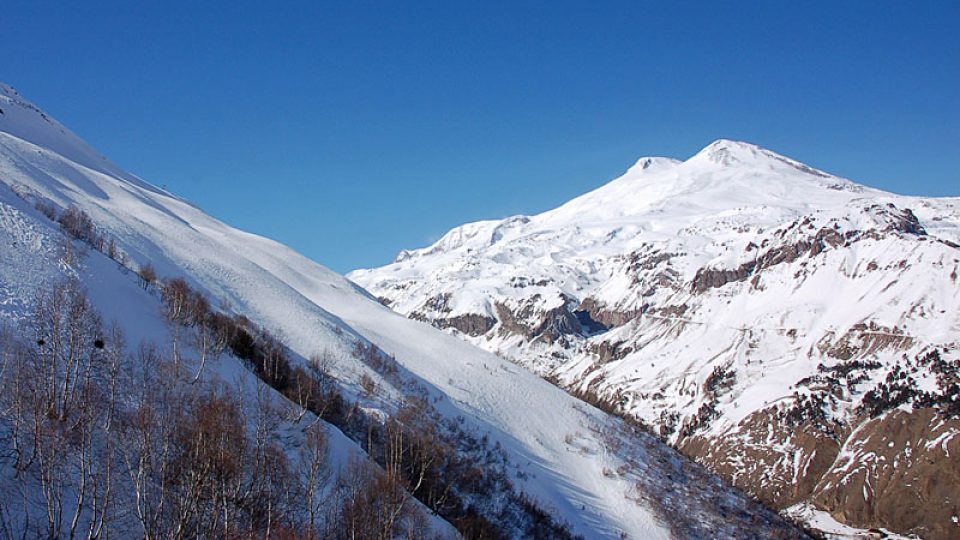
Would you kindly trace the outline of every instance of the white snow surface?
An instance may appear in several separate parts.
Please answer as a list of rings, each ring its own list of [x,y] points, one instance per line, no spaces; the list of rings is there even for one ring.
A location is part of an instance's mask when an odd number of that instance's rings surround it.
[[[230,227],[183,200],[120,170],[5,84],[0,89],[0,228],[4,242],[17,248],[0,250],[0,316],[7,319],[22,317],[31,302],[30,292],[49,278],[38,260],[56,261],[57,229],[22,199],[51,202],[62,208],[73,205],[87,212],[136,264],[153,263],[161,277],[181,276],[213,298],[223,299],[234,311],[283,336],[284,341],[303,359],[317,352],[332,352],[339,360],[335,368],[341,380],[356,380],[367,368],[348,354],[356,340],[372,342],[388,353],[442,399],[438,406],[446,416],[464,416],[466,421],[501,443],[518,469],[528,475],[521,488],[579,533],[591,538],[616,538],[623,532],[635,538],[668,538],[668,529],[647,506],[625,496],[636,485],[629,477],[603,473],[622,467],[625,458],[605,451],[599,434],[612,424],[609,417],[579,402],[533,374],[486,351],[387,309],[354,283],[274,241]],[[97,255],[84,282],[106,319],[119,319],[134,339],[148,337],[157,316],[123,307],[131,297],[142,295],[129,278],[124,286],[115,265]],[[473,240],[446,240],[449,250],[460,249]],[[673,163],[657,161],[654,168],[668,175]],[[485,237],[475,242],[489,242],[494,227],[485,224]],[[506,226],[501,234],[514,236],[518,233]],[[570,447],[572,434],[579,446]],[[601,426],[595,432],[584,426]]]
[[[786,509],[784,513],[804,522],[809,526],[821,531],[827,540],[869,540],[880,538],[887,540],[909,540],[910,537],[897,534],[884,529],[860,529],[843,524],[834,519],[829,513],[818,509],[810,503],[800,503]]]

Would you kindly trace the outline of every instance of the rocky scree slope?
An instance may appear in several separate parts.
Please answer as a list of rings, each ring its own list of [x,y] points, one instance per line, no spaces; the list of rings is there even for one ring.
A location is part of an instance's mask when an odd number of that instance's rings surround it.
[[[755,496],[782,510],[813,506],[840,521],[863,528],[881,527],[931,538],[953,538],[960,532],[960,483],[955,482],[960,469],[958,361],[960,353],[960,199],[901,196],[866,187],[748,143],[719,139],[685,161],[644,157],[620,177],[553,210],[537,215],[471,223],[455,228],[429,247],[401,252],[391,265],[347,274],[399,313],[424,321],[530,369],[572,391],[646,423],[654,433]]]

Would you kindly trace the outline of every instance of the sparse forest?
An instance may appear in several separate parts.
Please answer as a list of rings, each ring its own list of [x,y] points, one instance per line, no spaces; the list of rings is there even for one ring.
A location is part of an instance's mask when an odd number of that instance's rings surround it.
[[[30,327],[5,331],[0,342],[0,371],[4,388],[0,424],[8,444],[2,459],[4,480],[0,508],[0,533],[5,537],[104,537],[107,533],[158,538],[270,536],[296,531],[300,537],[352,537],[348,523],[358,513],[383,503],[376,489],[365,503],[348,505],[338,494],[345,486],[378,482],[383,473],[360,461],[342,472],[329,469],[325,427],[319,423],[302,423],[299,450],[283,446],[279,431],[289,414],[263,385],[236,385],[197,378],[197,363],[165,354],[159,345],[142,345],[134,356],[127,354],[123,336],[117,327],[106,328],[78,285],[70,281],[40,295]],[[250,388],[260,388],[251,397]]]
[[[508,478],[505,455],[486,440],[439,416],[421,387],[403,380],[395,361],[374,347],[358,343],[354,353],[373,369],[412,392],[394,414],[384,419],[371,416],[344,397],[332,375],[322,372],[320,357],[305,367],[294,366],[282,341],[242,316],[229,316],[211,308],[208,300],[179,277],[157,283],[162,315],[169,328],[169,342],[141,344],[132,355],[119,326],[105,325],[77,281],[67,281],[39,294],[28,325],[5,329],[0,339],[0,383],[7,391],[0,395],[0,429],[8,442],[0,459],[4,481],[0,498],[0,536],[103,537],[108,533],[156,538],[264,536],[319,538],[424,538],[431,534],[427,514],[433,512],[449,520],[466,538],[497,538],[517,535],[562,538],[570,534],[527,498],[515,492]],[[327,421],[338,427],[368,454],[355,453],[342,468],[330,464]],[[247,380],[230,382],[205,376],[205,367],[226,352],[242,360],[252,374]]]
[[[129,346],[117,324],[105,324],[77,280],[66,280],[38,294],[28,323],[5,329],[0,337],[0,386],[14,390],[0,397],[0,428],[9,434],[12,450],[0,459],[6,484],[0,496],[0,536],[101,537],[111,532],[154,538],[265,536],[320,538],[425,538],[432,534],[428,514],[438,515],[453,525],[464,538],[571,537],[570,531],[512,485],[506,452],[463,425],[463,419],[445,419],[437,412],[423,386],[402,374],[398,362],[375,346],[357,342],[351,354],[371,369],[358,381],[367,399],[377,403],[379,388],[372,374],[385,379],[407,396],[389,415],[375,414],[347,396],[323,355],[296,361],[280,338],[242,315],[223,312],[180,276],[162,279],[149,261],[136,267],[83,210],[36,201],[33,205],[65,233],[60,258],[76,266],[91,248],[116,261],[124,272],[132,270],[138,285],[159,299],[159,318],[166,323],[166,341]],[[328,452],[328,429],[338,429],[361,448],[340,467]],[[208,368],[226,354],[240,361],[249,377],[241,381],[223,381]]]

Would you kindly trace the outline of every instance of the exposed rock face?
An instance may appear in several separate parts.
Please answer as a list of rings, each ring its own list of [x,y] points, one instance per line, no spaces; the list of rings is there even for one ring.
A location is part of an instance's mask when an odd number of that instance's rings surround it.
[[[891,203],[887,205],[885,209],[889,218],[889,225],[884,229],[887,231],[894,231],[914,235],[927,235],[926,231],[913,211],[910,208],[900,209]]]
[[[895,410],[881,417],[864,422],[846,440],[837,459],[818,483],[814,502],[841,520],[864,528],[882,527],[928,539],[954,539],[960,537],[960,500],[957,496],[960,483],[960,421],[943,417],[931,408],[908,412]]]
[[[951,539],[960,536],[960,526],[953,517],[960,515],[960,502],[957,498],[960,471],[960,421],[944,417],[933,409],[927,408],[909,412],[895,410],[877,419],[863,419],[852,432],[845,431],[839,439],[825,433],[808,421],[796,426],[770,410],[756,412],[722,435],[710,437],[698,435],[680,442],[681,451],[730,480],[733,484],[775,508],[785,508],[801,501],[812,500],[816,506],[831,513],[839,521],[861,528],[882,528],[931,539]]]
[[[841,360],[849,360],[855,356],[861,357],[880,352],[886,349],[907,350],[913,346],[914,338],[898,328],[890,328],[876,324],[873,320],[868,323],[859,323],[853,326],[838,339],[832,340],[832,333],[826,334],[820,345],[826,355]]]
[[[633,351],[633,347],[625,344],[623,341],[617,342],[602,341],[591,344],[587,346],[590,347],[590,352],[597,356],[600,363],[605,363],[622,359]]]
[[[751,262],[743,265],[735,269],[720,269],[702,268],[698,270],[691,284],[691,292],[698,294],[702,293],[709,289],[721,287],[729,283],[737,281],[745,281],[753,272],[756,264]]]
[[[743,281],[761,270],[782,264],[792,263],[804,255],[812,257],[821,253],[829,247],[836,247],[845,243],[845,239],[834,229],[826,228],[821,228],[813,238],[783,245],[770,249],[752,261],[744,263],[732,270],[704,268],[699,269],[692,282],[691,289],[694,293],[702,293],[711,288],[717,288],[735,281]]]
[[[809,498],[817,484],[830,468],[839,452],[840,444],[807,421],[800,425],[792,425],[782,417],[769,410],[763,410],[752,414],[738,424],[736,428],[716,437],[696,435],[682,441],[679,445],[681,451],[729,480],[736,486],[774,508],[784,508]]]
[[[433,320],[434,325],[442,329],[453,328],[463,333],[474,337],[486,334],[495,326],[497,322],[495,318],[477,314],[465,314],[453,317],[437,319]]]
[[[538,311],[535,306],[540,297],[535,297],[533,302],[526,303],[517,311],[512,310],[502,302],[495,305],[502,332],[522,335],[528,340],[539,340],[549,344],[557,342],[565,336],[579,334],[582,326],[577,318],[568,308],[568,302],[565,296],[561,305],[545,311]]]
[[[486,334],[496,325],[496,319],[486,315],[471,313],[451,315],[452,309],[450,305],[452,293],[444,293],[428,298],[419,310],[408,316],[413,319],[428,322],[441,329],[455,329],[464,334],[474,337]],[[381,300],[383,304],[389,306],[389,300],[385,302]]]
[[[593,320],[603,325],[607,328],[621,326],[639,315],[640,310],[619,311],[615,309],[610,309],[594,298],[585,298],[576,309],[587,312]]]

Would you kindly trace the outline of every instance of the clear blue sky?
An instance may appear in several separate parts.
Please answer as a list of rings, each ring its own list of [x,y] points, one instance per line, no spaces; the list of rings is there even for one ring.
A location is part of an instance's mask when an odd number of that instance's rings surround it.
[[[460,222],[543,211],[615,177],[643,154],[685,158],[719,137],[748,140],[835,173],[899,193],[960,196],[960,1],[740,2],[455,2],[196,2],[7,0],[0,9],[0,76],[123,167],[188,198],[212,214],[236,226],[275,238],[339,271],[387,263],[400,248],[421,247]]]

